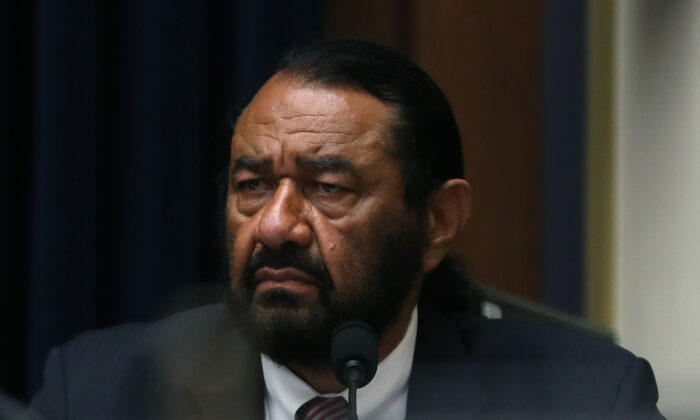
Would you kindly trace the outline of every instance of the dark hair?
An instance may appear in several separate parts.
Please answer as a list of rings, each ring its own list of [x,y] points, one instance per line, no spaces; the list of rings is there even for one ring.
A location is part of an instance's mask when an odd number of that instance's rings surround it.
[[[390,122],[390,150],[401,162],[406,204],[416,212],[424,213],[430,194],[446,181],[455,178],[463,178],[464,172],[460,134],[449,103],[444,94],[428,74],[404,56],[386,47],[365,41],[353,40],[336,40],[332,41],[320,41],[291,50],[281,62],[278,71],[303,82],[316,83],[326,86],[358,87],[391,106],[395,112],[395,119]]]

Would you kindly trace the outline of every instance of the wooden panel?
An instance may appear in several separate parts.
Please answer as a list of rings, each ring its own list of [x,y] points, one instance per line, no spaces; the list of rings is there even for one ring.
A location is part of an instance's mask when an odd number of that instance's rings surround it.
[[[395,1],[384,0],[352,2],[354,10],[348,11],[348,2],[327,2],[327,36],[355,36],[382,42],[406,52],[433,77],[446,93],[453,107],[463,138],[468,180],[474,189],[474,208],[467,230],[459,239],[456,250],[467,261],[473,277],[476,281],[525,297],[539,300],[541,295],[542,161],[541,109],[542,101],[541,75],[542,13],[541,0],[502,1],[480,0],[431,0]]]

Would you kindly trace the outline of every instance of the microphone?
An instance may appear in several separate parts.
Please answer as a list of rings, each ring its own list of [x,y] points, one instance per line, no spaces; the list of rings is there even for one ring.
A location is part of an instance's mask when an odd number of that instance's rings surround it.
[[[375,333],[369,325],[359,321],[349,321],[340,325],[333,333],[331,345],[331,359],[335,374],[338,380],[348,388],[349,393],[350,419],[357,420],[356,399],[356,390],[368,384],[373,378],[376,372],[378,361],[377,338]]]

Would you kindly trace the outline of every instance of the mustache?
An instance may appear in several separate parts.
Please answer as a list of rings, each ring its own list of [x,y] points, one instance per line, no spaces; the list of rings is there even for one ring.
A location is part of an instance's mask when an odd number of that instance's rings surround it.
[[[248,287],[254,287],[254,281],[255,273],[260,269],[266,267],[274,269],[290,268],[294,268],[304,272],[314,278],[320,287],[333,288],[333,282],[324,260],[313,259],[306,251],[291,243],[287,243],[277,248],[273,248],[265,246],[253,254],[246,263],[241,277],[244,285]]]

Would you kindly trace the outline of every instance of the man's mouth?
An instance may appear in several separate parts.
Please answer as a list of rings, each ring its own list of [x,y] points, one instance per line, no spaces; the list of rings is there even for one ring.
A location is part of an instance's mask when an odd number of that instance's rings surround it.
[[[319,285],[316,279],[307,273],[298,269],[291,267],[287,267],[278,269],[274,269],[269,267],[263,267],[257,271],[254,277],[254,281],[256,293],[260,293],[277,288],[285,289],[297,293],[307,293],[317,290]]]

